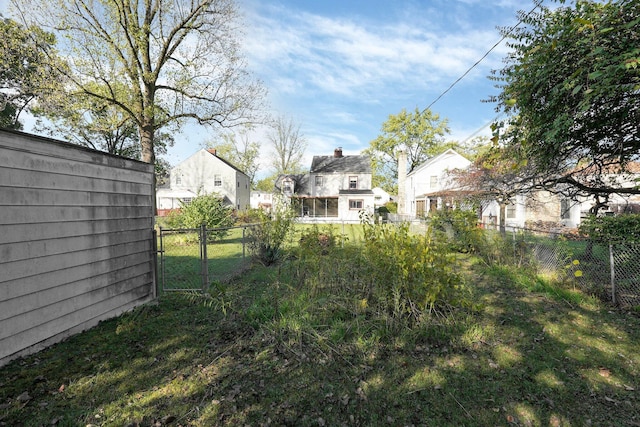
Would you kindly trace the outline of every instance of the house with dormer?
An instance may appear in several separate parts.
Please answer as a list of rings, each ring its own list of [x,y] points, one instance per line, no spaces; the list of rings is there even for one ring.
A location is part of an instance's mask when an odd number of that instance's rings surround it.
[[[342,148],[336,148],[333,155],[323,156],[314,156],[308,173],[293,175],[281,175],[276,182],[276,191],[293,203],[303,221],[313,222],[338,221],[344,221],[355,222],[359,221],[361,211],[373,213],[375,196],[372,190],[372,175],[370,157],[361,155],[343,155]]]
[[[248,209],[250,205],[250,179],[246,174],[224,159],[218,156],[215,149],[202,149],[171,169],[168,184],[158,189],[156,193],[158,215],[162,216],[173,210],[179,209],[182,205],[190,203],[192,199],[202,194],[217,194],[223,199],[225,204],[239,211]]]

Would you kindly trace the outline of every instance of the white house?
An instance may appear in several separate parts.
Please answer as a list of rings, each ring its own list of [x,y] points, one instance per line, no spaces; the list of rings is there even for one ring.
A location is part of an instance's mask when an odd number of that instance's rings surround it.
[[[297,202],[296,206],[299,210],[300,216],[307,221],[359,221],[360,211],[374,212],[374,194],[371,187],[372,177],[370,157],[361,155],[343,155],[341,148],[336,148],[332,156],[314,156],[308,174],[280,176],[276,182],[276,189],[286,196]]]
[[[272,192],[260,191],[251,191],[250,196],[250,207],[253,209],[262,209],[269,210],[273,207],[274,201],[274,196]]]
[[[224,199],[225,203],[238,210],[246,210],[250,204],[250,185],[248,176],[230,163],[216,155],[216,151],[212,149],[201,149],[175,167],[171,169],[168,186],[159,188],[156,193],[158,215],[165,215],[169,210],[178,209],[181,205],[181,201],[188,204],[193,198],[200,194],[218,194]]]
[[[472,162],[452,149],[448,149],[442,154],[432,157],[414,169],[406,175],[405,181],[405,208],[406,212],[398,212],[411,217],[421,217],[432,211],[445,207],[447,203],[439,194],[447,190],[455,190],[455,183],[449,176],[448,171],[467,169]],[[399,182],[403,181],[399,177]]]
[[[535,193],[526,195],[522,194],[518,195],[505,207],[505,223],[506,227],[529,228],[544,225],[556,227],[576,228],[587,215],[594,204],[594,198],[584,196],[568,197],[546,191],[536,191]],[[593,179],[623,188],[631,188],[636,186],[640,175],[640,163],[628,164],[629,172],[625,174],[618,173],[614,171],[600,175],[594,175]],[[622,213],[640,211],[640,195],[631,195],[611,194],[606,208],[599,212],[606,215],[616,215]],[[486,224],[500,224],[500,210],[499,205],[496,201],[492,201],[482,208],[482,222]],[[592,178],[582,175],[587,181]]]
[[[384,205],[389,202],[392,201],[392,197],[388,192],[383,189],[379,187],[375,187],[371,190],[374,194],[374,203],[375,207],[379,207]]]

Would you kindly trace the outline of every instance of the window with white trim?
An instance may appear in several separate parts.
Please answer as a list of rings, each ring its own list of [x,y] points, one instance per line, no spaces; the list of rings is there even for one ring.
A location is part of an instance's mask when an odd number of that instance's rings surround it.
[[[514,204],[510,204],[506,206],[506,218],[509,219],[515,219],[516,217],[516,205]]]
[[[358,177],[356,176],[350,176],[349,179],[349,189],[357,189],[358,187]]]
[[[323,176],[315,176],[315,185],[316,187],[320,187],[323,186]]]
[[[222,178],[220,174],[215,174],[214,177],[214,186],[217,187],[221,187],[222,185]]]
[[[349,209],[352,210],[359,210],[363,208],[363,200],[361,199],[350,199],[349,202]]]

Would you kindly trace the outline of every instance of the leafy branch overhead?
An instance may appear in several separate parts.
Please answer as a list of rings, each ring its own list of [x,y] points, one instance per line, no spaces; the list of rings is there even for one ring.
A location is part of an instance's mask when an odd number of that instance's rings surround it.
[[[617,193],[640,194],[640,189],[621,186],[612,176],[633,172],[633,163],[640,152],[640,96],[640,69],[637,64],[640,53],[640,3],[626,0],[606,2],[576,1],[574,5],[551,8],[541,6],[538,13],[521,16],[523,24],[510,35],[512,53],[506,59],[504,68],[493,75],[502,92],[492,100],[498,102],[498,109],[509,115],[501,142],[518,147],[521,154],[537,172],[536,180],[539,185],[549,188],[572,188],[575,194],[598,195]]]
[[[234,0],[160,0],[152,2],[141,2],[130,0],[115,0],[107,2],[97,2],[86,0],[11,0],[14,6],[28,23],[53,31],[66,42],[59,46],[69,61],[69,70],[56,67],[66,78],[66,85],[58,89],[71,96],[92,98],[117,108],[134,123],[139,132],[141,159],[152,164],[155,158],[155,134],[161,129],[177,130],[187,121],[194,121],[198,124],[227,127],[260,120],[259,109],[264,93],[262,85],[250,76],[240,52],[238,16]]]

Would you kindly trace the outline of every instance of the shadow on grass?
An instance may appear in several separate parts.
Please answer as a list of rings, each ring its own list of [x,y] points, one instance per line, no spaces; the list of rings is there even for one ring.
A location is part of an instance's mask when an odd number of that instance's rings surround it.
[[[526,288],[536,283],[520,283],[521,276],[508,269],[493,269],[490,275],[475,273],[473,279],[482,311],[448,326],[444,333],[437,323],[407,334],[379,334],[380,328],[364,317],[355,317],[325,296],[307,300],[305,288],[291,288],[279,283],[276,276],[251,272],[225,295],[233,300],[233,310],[226,316],[196,298],[175,294],[162,297],[158,304],[143,307],[34,355],[14,362],[0,369],[0,423],[7,425],[47,425],[56,420],[57,425],[145,425],[164,424],[200,426],[223,425],[484,425],[633,425],[640,422],[638,391],[640,326],[639,318],[594,305],[575,305]],[[319,323],[313,312],[331,308],[330,323]],[[307,304],[296,323],[292,304]]]

